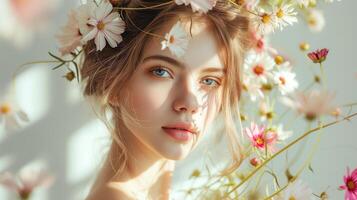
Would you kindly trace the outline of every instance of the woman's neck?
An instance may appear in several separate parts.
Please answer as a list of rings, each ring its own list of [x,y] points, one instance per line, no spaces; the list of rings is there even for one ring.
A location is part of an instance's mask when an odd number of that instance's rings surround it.
[[[175,162],[170,160],[163,159],[152,153],[142,144],[138,144],[139,141],[132,135],[132,136],[126,139],[128,150],[127,164],[123,169],[121,173],[118,173],[118,169],[124,164],[123,160],[119,162],[120,155],[118,147],[114,142],[112,144],[106,160],[102,168],[92,189],[92,193],[96,191],[102,191],[103,188],[125,192],[129,195],[136,197],[137,193],[146,194],[154,198],[154,199],[168,199],[168,195],[171,183],[172,174],[174,169]],[[162,197],[158,198],[160,194]]]

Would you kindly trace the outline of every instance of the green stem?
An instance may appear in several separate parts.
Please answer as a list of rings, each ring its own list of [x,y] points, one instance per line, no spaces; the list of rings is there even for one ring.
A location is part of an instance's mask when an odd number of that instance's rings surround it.
[[[323,68],[322,63],[318,63],[320,64],[321,78],[321,82],[323,87],[325,86],[325,76]]]

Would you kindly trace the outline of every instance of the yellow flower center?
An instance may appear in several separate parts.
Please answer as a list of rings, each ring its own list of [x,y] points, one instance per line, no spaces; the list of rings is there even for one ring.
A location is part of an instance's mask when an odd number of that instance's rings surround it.
[[[290,195],[289,200],[295,200],[297,199],[293,196],[291,196]]]
[[[308,50],[310,46],[308,45],[310,44],[304,42],[300,44],[300,48],[303,52],[304,51]]]
[[[106,24],[101,21],[99,21],[97,25],[97,29],[100,31],[104,30],[105,26],[105,25]]]
[[[253,71],[257,76],[258,74],[258,76],[263,74],[264,72],[264,67],[261,65],[260,64],[256,65],[253,69]]]
[[[269,16],[267,13],[265,13],[260,17],[262,17],[261,21],[265,24],[268,24],[271,20],[270,14]]]
[[[279,56],[274,57],[276,58],[274,59],[276,64],[279,65],[283,63],[284,59],[283,57],[278,55]]]
[[[170,36],[169,41],[170,44],[173,44],[175,40],[174,36]]]
[[[259,145],[263,145],[264,144],[264,140],[260,137],[256,139],[256,143]]]
[[[286,79],[283,77],[279,77],[279,79],[282,85],[285,85],[286,83]]]
[[[308,19],[308,24],[312,26],[315,26],[317,24],[317,20],[315,18],[311,17]]]
[[[276,13],[276,15],[278,18],[282,18],[284,15],[284,13],[282,9],[278,9],[280,10]]]
[[[11,112],[11,108],[9,104],[3,104],[1,105],[0,106],[0,114],[7,114]]]
[[[356,187],[355,183],[351,180],[346,183],[348,184],[346,184],[349,190],[354,190]]]

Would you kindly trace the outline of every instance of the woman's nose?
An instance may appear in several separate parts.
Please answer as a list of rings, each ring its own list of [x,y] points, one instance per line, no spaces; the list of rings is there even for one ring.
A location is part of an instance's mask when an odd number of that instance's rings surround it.
[[[186,80],[182,83],[179,84],[177,92],[176,97],[173,104],[174,110],[177,112],[184,112],[193,113],[191,114],[197,113],[200,105],[199,102],[200,95],[198,87],[191,81]]]

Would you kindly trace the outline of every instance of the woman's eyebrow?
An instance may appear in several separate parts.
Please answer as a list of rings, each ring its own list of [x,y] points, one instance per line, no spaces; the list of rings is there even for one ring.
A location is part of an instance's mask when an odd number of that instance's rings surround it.
[[[181,68],[185,68],[185,64],[182,63],[170,57],[165,56],[161,55],[151,55],[153,56],[149,56],[143,59],[143,62],[154,59],[162,60],[173,65],[173,66]],[[204,72],[220,72],[224,74],[226,73],[226,70],[221,68],[211,67],[213,68],[206,68],[201,71]]]

